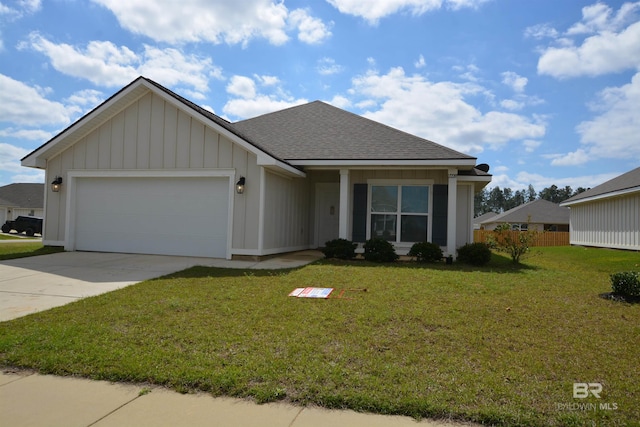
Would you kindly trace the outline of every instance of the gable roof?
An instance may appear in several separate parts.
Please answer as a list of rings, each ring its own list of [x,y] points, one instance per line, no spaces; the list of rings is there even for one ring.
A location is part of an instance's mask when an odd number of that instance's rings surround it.
[[[243,121],[232,123],[210,112],[150,79],[139,77],[47,142],[22,159],[23,166],[45,168],[46,160],[58,154],[84,137],[114,115],[150,91],[215,127],[234,141],[258,156],[258,164],[278,167],[297,175],[305,175],[300,169],[305,166],[370,165],[389,165],[393,166],[414,165],[456,167],[474,172],[476,158],[456,151],[438,144],[318,101],[267,114]],[[478,172],[477,176],[490,180],[490,175]]]
[[[15,183],[0,187],[0,206],[10,206],[14,207],[35,209],[44,207],[44,184],[36,183]]]
[[[640,167],[637,168],[586,191],[570,198],[563,202],[560,206],[570,206],[576,204],[600,199],[610,197],[620,196],[621,195],[640,191]]]
[[[474,224],[478,224],[483,223],[483,222],[495,217],[499,214],[495,212],[488,212],[486,213],[474,218],[473,222]]]
[[[570,210],[567,208],[543,199],[539,199],[521,205],[497,215],[492,218],[482,221],[481,224],[498,223],[528,223],[551,224],[569,224]]]
[[[301,105],[234,123],[233,127],[268,149],[280,157],[295,165],[311,165],[323,162],[348,161],[405,161],[415,163],[415,161],[431,161],[474,166],[476,158],[456,151],[433,142],[374,121],[319,101]]]

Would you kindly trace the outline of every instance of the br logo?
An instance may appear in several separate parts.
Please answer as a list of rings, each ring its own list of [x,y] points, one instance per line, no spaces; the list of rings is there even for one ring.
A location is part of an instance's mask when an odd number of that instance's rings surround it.
[[[601,383],[573,383],[573,398],[583,399],[589,397],[590,394],[599,399],[603,388]]]

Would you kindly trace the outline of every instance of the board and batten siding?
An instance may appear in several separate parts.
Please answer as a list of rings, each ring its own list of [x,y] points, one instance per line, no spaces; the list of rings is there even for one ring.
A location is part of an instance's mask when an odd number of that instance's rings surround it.
[[[575,245],[592,246],[621,249],[640,250],[640,194],[636,193],[628,196],[606,199],[594,202],[587,202],[571,206],[570,223],[570,244]]]
[[[264,228],[263,254],[267,254],[276,252],[297,250],[309,248],[310,231],[309,210],[309,182],[305,179],[284,177],[266,170],[265,177]]]
[[[234,168],[237,176],[245,176],[249,184],[253,182],[254,188],[248,185],[244,195],[234,195],[234,234],[233,247],[246,248],[258,248],[258,238],[258,217],[260,169],[257,165],[257,156],[247,151],[216,131],[159,96],[149,92],[106,121],[63,152],[48,161],[46,182],[51,182],[57,175],[65,178],[68,171],[75,170],[180,170]],[[63,185],[59,193],[49,193],[47,199],[47,215],[45,219],[45,242],[61,242],[65,240],[65,227],[67,186]]]

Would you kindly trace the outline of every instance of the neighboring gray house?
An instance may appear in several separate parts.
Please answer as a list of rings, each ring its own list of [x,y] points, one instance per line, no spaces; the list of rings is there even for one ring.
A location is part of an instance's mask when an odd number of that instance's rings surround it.
[[[0,224],[4,224],[5,221],[14,219],[19,216],[29,216],[42,217],[44,204],[44,185],[36,183],[14,183],[0,187]]]
[[[569,232],[569,219],[570,213],[569,209],[549,201],[543,199],[539,199],[521,205],[490,218],[481,222],[481,226],[487,230],[493,230],[500,224],[509,223],[514,230],[558,231]]]
[[[473,241],[474,194],[490,183],[491,175],[476,168],[475,158],[318,101],[234,123],[228,122],[147,78],[140,77],[23,159],[22,165],[46,170],[46,183],[59,182],[58,191],[46,188],[44,243],[76,250],[202,256],[210,257],[259,256],[323,246],[326,241],[340,237],[359,242],[380,235],[393,242],[399,253],[405,253],[415,241],[434,241],[455,257],[457,247]]]
[[[640,250],[640,167],[639,167],[565,201],[560,205],[569,207],[571,212],[570,243],[574,245],[579,245],[621,249]]]
[[[474,230],[482,229],[483,228],[482,223],[498,215],[498,213],[494,212],[488,212],[486,213],[474,218],[473,222],[474,228]]]

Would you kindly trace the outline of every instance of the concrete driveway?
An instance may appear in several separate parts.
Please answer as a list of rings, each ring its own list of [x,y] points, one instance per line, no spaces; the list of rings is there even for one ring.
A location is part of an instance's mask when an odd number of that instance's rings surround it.
[[[235,261],[207,258],[109,253],[81,252],[65,252],[0,262],[0,322],[63,305],[79,299],[104,293],[128,286],[149,279],[165,275],[197,265],[216,267],[235,268],[295,268],[320,258],[323,255],[315,251],[307,251],[302,253],[290,254],[260,262],[254,261]]]

